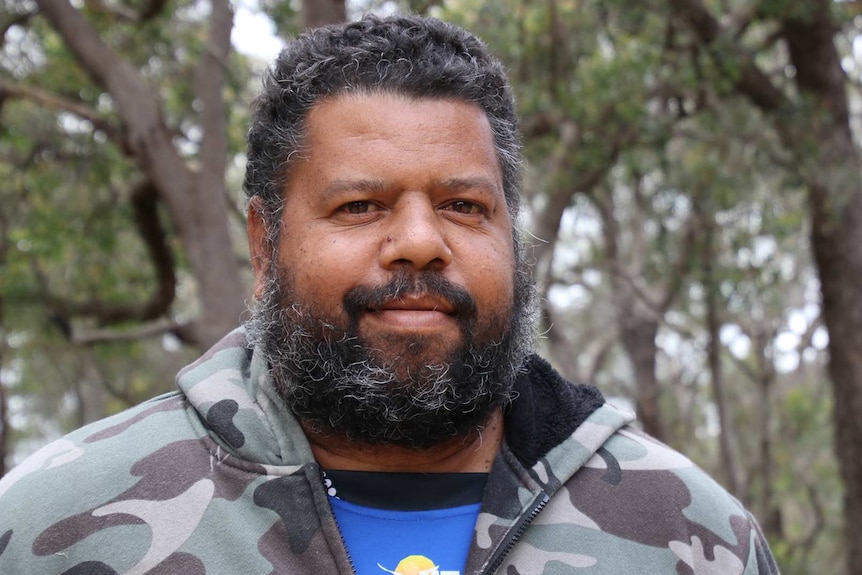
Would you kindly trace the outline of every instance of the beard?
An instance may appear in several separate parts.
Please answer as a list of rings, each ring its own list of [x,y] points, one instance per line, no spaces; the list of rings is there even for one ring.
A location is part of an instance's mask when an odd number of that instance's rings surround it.
[[[513,301],[508,307],[480,318],[474,298],[462,287],[457,286],[437,272],[400,272],[384,285],[352,288],[342,298],[343,318],[303,303],[296,293],[291,272],[280,266],[270,269],[267,287],[245,327],[250,341],[269,363],[272,381],[280,397],[310,432],[364,444],[384,444],[423,449],[479,431],[492,413],[512,401],[515,380],[534,342],[534,291],[531,276],[520,262],[513,277]],[[399,298],[431,294],[450,303],[459,328],[460,341],[418,334],[362,334],[359,325],[361,315]]]

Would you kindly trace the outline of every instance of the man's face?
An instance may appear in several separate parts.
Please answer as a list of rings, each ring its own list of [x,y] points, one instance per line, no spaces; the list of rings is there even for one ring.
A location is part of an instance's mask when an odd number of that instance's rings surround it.
[[[266,243],[264,225],[252,203],[249,226],[257,294],[263,305],[258,313],[269,327],[262,336],[276,383],[288,403],[302,418],[323,430],[333,428],[356,438],[417,445],[428,441],[429,428],[451,411],[468,413],[474,419],[506,400],[516,366],[524,352],[510,338],[517,288],[512,228],[488,120],[478,106],[454,100],[412,99],[390,94],[340,96],[316,105],[307,116],[306,154],[293,164],[285,192],[279,240],[274,252]],[[468,423],[448,423],[443,435],[459,434]],[[349,421],[366,418],[361,429]],[[422,429],[409,431],[412,419]]]

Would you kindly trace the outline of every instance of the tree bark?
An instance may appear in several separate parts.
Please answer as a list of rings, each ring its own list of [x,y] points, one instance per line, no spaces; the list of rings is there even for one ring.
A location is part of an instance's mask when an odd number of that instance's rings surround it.
[[[345,0],[303,0],[302,7],[303,25],[307,28],[312,28],[334,23],[342,22],[346,20],[346,4]]]
[[[634,274],[625,265],[619,246],[621,234],[616,218],[612,190],[603,198],[594,198],[602,219],[602,228],[610,283],[612,288],[616,320],[622,344],[631,363],[636,391],[636,412],[645,432],[664,442],[666,438],[660,404],[661,388],[655,371],[658,348],[656,342],[660,319],[644,300],[643,294],[637,293],[633,281]]]
[[[727,488],[736,497],[742,499],[738,460],[734,442],[722,366],[720,332],[722,324],[718,312],[718,293],[719,287],[714,274],[713,263],[715,259],[714,247],[716,227],[712,214],[703,214],[704,230],[702,263],[703,269],[703,283],[706,291],[707,327],[709,335],[708,356],[714,402],[718,413],[720,455]]]
[[[810,120],[800,133],[795,125],[785,130],[790,141],[796,145],[808,191],[812,222],[812,246],[820,280],[824,321],[829,333],[829,371],[833,389],[836,451],[844,486],[845,547],[848,557],[848,574],[862,573],[862,532],[857,528],[862,519],[862,174],[860,170],[862,158],[854,143],[850,127],[844,75],[833,38],[836,27],[831,20],[829,2],[818,0],[809,19],[785,21],[784,28],[791,59],[797,71],[796,80],[810,107]]]
[[[138,166],[156,187],[167,208],[188,259],[201,302],[201,313],[187,338],[202,347],[209,346],[237,324],[244,309],[245,292],[229,231],[229,220],[225,197],[226,133],[224,104],[221,95],[232,24],[232,14],[227,0],[212,0],[211,29],[206,51],[199,65],[195,93],[203,106],[200,121],[204,133],[200,154],[200,169],[192,169],[174,145],[171,133],[164,121],[158,97],[135,69],[108,48],[88,21],[66,0],[36,0],[41,12],[58,32],[79,63],[95,82],[110,93],[125,131],[125,140]]]
[[[760,507],[762,511],[762,527],[766,535],[774,539],[782,538],[783,532],[782,520],[780,510],[775,501],[773,479],[772,434],[772,391],[774,387],[776,376],[775,368],[771,356],[768,350],[776,334],[760,332],[753,339],[757,351],[758,373],[757,381],[759,396],[758,418],[759,422],[758,471],[762,485],[760,497]]]
[[[831,189],[816,183],[810,186],[813,249],[821,283],[823,317],[829,333],[829,371],[833,389],[836,450],[844,486],[845,543],[848,556],[848,573],[862,573],[862,532],[857,528],[862,519],[862,284],[862,191],[858,183],[853,186],[843,186]],[[848,151],[849,141],[824,146],[821,152],[822,170],[827,171],[831,169],[846,171],[849,165],[835,166],[836,157],[828,157],[829,153],[837,147],[843,150],[842,157],[859,165],[860,157]],[[847,203],[838,216],[832,206],[834,202]]]
[[[656,341],[659,325],[657,321],[642,317],[631,316],[627,318],[619,317],[622,344],[632,364],[637,391],[636,404],[636,411],[645,431],[660,441],[667,441],[662,412],[660,405],[661,389],[656,373],[656,358],[658,351]],[[620,311],[625,314],[627,310],[623,307]]]
[[[8,397],[6,387],[3,376],[4,372],[3,367],[6,348],[6,336],[4,320],[4,297],[0,293],[0,479],[4,476],[7,470],[8,458],[9,449],[11,445],[11,430],[9,426],[8,407]],[[3,229],[4,236],[0,238],[0,269],[3,269],[5,262],[6,244],[5,239],[5,229]]]

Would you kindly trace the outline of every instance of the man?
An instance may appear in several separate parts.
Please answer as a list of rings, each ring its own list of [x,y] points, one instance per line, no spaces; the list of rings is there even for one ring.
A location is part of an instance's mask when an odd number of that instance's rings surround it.
[[[0,482],[0,573],[81,574],[423,573],[762,574],[778,571],[751,515],[685,458],[630,427],[632,416],[607,404],[595,388],[566,383],[546,362],[532,354],[533,293],[516,226],[519,196],[519,153],[514,104],[503,70],[474,36],[439,21],[412,17],[370,18],[352,24],[312,31],[292,42],[277,60],[255,105],[247,152],[248,229],[257,303],[253,319],[179,374],[178,391],[78,431],[44,448]]]

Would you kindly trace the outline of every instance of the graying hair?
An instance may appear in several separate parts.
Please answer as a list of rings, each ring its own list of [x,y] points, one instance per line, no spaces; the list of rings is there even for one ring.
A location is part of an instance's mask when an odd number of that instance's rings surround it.
[[[285,184],[292,165],[303,152],[307,114],[316,103],[348,92],[369,94],[387,92],[417,98],[454,99],[476,104],[484,111],[491,127],[507,205],[513,222],[517,222],[520,202],[520,181],[521,153],[515,104],[510,85],[502,65],[479,39],[461,28],[438,20],[416,16],[395,16],[383,19],[367,15],[361,21],[309,30],[290,42],[264,76],[262,92],[253,104],[251,127],[248,134],[247,163],[244,190],[248,198],[260,196],[261,210],[274,246],[277,238]]]

